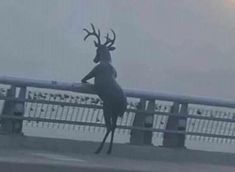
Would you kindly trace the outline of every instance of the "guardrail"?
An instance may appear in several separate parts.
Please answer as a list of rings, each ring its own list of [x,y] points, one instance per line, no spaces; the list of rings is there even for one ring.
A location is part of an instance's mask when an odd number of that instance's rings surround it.
[[[222,100],[210,98],[176,95],[152,92],[139,90],[125,89],[125,92],[128,97],[128,108],[123,117],[118,119],[118,129],[117,133],[125,134],[130,136],[129,142],[132,144],[152,144],[155,139],[162,138],[162,145],[169,147],[184,147],[186,140],[198,140],[207,142],[226,143],[234,143],[235,137],[235,102],[230,100]],[[0,98],[2,105],[2,112],[0,116],[1,122],[1,132],[7,134],[22,134],[22,127],[46,128],[49,129],[53,128],[73,130],[77,130],[85,132],[104,132],[104,120],[102,114],[102,101],[95,95],[95,91],[92,84],[69,83],[67,82],[49,81],[10,77],[0,77]]]

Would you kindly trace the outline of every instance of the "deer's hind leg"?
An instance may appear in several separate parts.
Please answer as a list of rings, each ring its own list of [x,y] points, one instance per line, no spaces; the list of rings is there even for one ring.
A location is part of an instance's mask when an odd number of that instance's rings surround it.
[[[108,109],[107,108],[103,108],[103,114],[104,116],[106,129],[106,133],[101,143],[95,152],[97,154],[101,152],[99,151],[101,151],[108,136],[112,128],[111,125],[111,119],[109,115],[111,115],[108,113],[110,113]]]
[[[116,115],[112,117],[111,132],[111,138],[108,151],[107,150],[107,154],[111,154],[113,145],[113,140],[116,127],[117,117]]]

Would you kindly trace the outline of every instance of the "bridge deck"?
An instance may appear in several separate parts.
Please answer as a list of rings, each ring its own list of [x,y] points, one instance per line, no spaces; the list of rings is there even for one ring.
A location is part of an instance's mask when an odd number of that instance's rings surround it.
[[[183,149],[179,150],[156,147],[148,146],[149,147],[141,146],[133,146],[122,144],[115,144],[113,155],[107,155],[103,153],[100,155],[96,155],[92,153],[98,145],[97,143],[55,139],[26,137],[18,137],[0,136],[1,141],[0,144],[0,171],[29,171],[33,170],[35,172],[40,171],[61,172],[69,170],[71,172],[80,170],[85,172],[100,171],[104,172],[107,171],[113,172],[126,171],[140,171],[144,172],[148,171],[157,172],[180,172],[184,171],[191,172],[222,172],[231,172],[235,171],[235,154],[222,153],[199,151]]]

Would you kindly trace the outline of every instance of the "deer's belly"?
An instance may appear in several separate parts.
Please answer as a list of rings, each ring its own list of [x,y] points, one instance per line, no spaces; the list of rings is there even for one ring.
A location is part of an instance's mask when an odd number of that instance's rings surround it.
[[[97,92],[99,96],[103,101],[104,102],[111,102],[113,104],[120,104],[125,103],[126,99],[126,97],[123,92],[123,91],[119,85],[118,84],[110,85],[112,84],[107,84],[105,85],[95,85],[96,89]]]

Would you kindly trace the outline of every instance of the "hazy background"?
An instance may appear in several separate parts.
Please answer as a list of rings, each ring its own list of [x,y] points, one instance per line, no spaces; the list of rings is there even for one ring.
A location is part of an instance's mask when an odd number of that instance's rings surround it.
[[[84,34],[81,28],[90,27],[88,23],[93,22],[105,34],[111,27],[116,31],[117,35],[116,45],[117,49],[112,53],[113,63],[118,72],[118,80],[124,88],[146,89],[160,92],[228,98],[235,99],[235,93],[235,0],[110,0],[0,0],[0,75],[5,75],[52,80],[59,80],[77,82],[94,66],[92,60],[95,55],[95,49],[92,38],[83,43]]]

